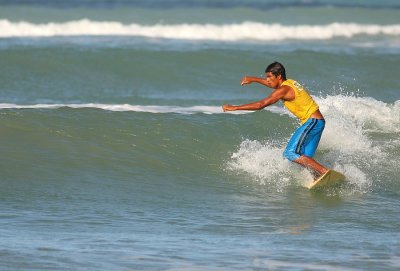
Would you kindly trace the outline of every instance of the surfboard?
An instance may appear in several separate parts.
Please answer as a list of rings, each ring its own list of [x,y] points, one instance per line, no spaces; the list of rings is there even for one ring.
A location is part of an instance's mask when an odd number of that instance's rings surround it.
[[[331,169],[326,172],[326,173],[316,180],[311,181],[307,186],[310,190],[322,189],[325,188],[335,186],[345,181],[345,176],[341,173]]]

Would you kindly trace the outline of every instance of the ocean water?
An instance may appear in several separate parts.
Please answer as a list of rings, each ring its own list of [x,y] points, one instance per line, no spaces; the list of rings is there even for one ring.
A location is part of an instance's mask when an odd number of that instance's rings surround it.
[[[205,0],[173,1],[84,0],[80,1],[18,1],[0,0],[0,174],[0,270],[400,270],[400,76],[400,6],[398,1],[259,1]],[[286,66],[288,76],[304,84],[319,104],[327,123],[316,157],[318,161],[345,174],[348,181],[341,187],[312,193],[303,186],[311,177],[307,171],[283,159],[282,153],[290,136],[299,124],[279,103],[258,112],[223,113],[221,107],[224,103],[240,104],[265,98],[271,90],[259,85],[239,86],[243,75],[263,76],[266,65],[278,60]]]

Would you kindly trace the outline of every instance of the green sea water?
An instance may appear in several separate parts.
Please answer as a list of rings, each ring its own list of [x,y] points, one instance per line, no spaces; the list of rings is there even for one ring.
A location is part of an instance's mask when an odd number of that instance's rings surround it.
[[[399,163],[400,147],[399,57],[400,47],[398,19],[399,10],[395,2],[313,1],[306,5],[300,1],[274,2],[210,1],[168,2],[100,1],[94,6],[91,1],[71,2],[69,6],[42,1],[17,6],[0,0],[0,139],[1,145],[0,168],[0,269],[5,270],[397,270],[400,266],[400,196]],[[342,187],[314,193],[303,187],[311,177],[307,171],[283,159],[282,154],[288,140],[299,124],[279,103],[258,112],[222,113],[221,105],[225,103],[237,104],[260,100],[272,91],[260,85],[239,86],[243,75],[263,76],[265,66],[274,61],[281,61],[286,67],[288,76],[302,83],[317,101],[327,123],[316,157],[318,161],[345,174],[348,180]],[[246,33],[255,27],[265,35],[253,40],[246,38]],[[286,21],[276,14],[291,14]]]

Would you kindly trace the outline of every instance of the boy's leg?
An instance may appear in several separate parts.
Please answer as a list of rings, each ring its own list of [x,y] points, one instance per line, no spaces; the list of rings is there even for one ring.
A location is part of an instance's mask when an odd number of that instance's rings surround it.
[[[317,162],[317,161],[310,157],[302,155],[302,156],[293,161],[303,166],[312,171],[313,176],[314,174],[315,179],[321,176],[327,172],[328,170],[327,168]]]

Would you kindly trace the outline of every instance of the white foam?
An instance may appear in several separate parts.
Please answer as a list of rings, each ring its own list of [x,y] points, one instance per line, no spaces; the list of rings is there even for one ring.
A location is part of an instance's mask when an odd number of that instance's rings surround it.
[[[282,158],[283,147],[277,142],[271,142],[267,141],[263,143],[255,140],[250,140],[246,139],[241,143],[237,152],[233,153],[230,160],[227,164],[228,169],[234,171],[242,172],[250,176],[263,185],[267,185],[275,188],[279,191],[281,191],[290,184],[291,177],[293,176],[290,162]]]
[[[143,25],[135,23],[129,24],[124,24],[114,21],[92,21],[87,19],[58,23],[52,22],[40,24],[36,24],[24,21],[13,22],[3,18],[0,22],[0,37],[41,37],[64,36],[106,36],[111,35],[169,39],[190,40],[205,40],[231,42],[238,41],[270,41],[293,40],[327,40],[339,37],[349,38],[359,35],[366,35],[370,36],[383,35],[395,36],[400,34],[400,24],[388,25],[346,23],[334,23],[323,25],[293,25],[271,24],[250,21],[246,22],[230,24],[173,24],[167,25],[163,24],[147,25]]]
[[[340,117],[348,119],[353,122],[358,126],[362,126],[363,129],[382,132],[400,132],[400,99],[392,104],[382,102],[370,97],[362,97],[339,95],[335,96],[328,96],[325,98],[317,98],[317,101],[322,111],[330,118],[336,118]]]
[[[327,121],[326,127],[320,145],[321,149],[335,150],[336,154],[336,158],[340,157],[349,156],[353,159],[363,160],[380,159],[384,158],[385,154],[381,142],[375,143],[369,134],[372,132],[384,134],[387,133],[396,133],[400,132],[400,101],[390,104],[379,101],[370,97],[361,97],[338,95],[336,96],[328,96],[325,98],[317,98],[317,101],[323,114]]]

